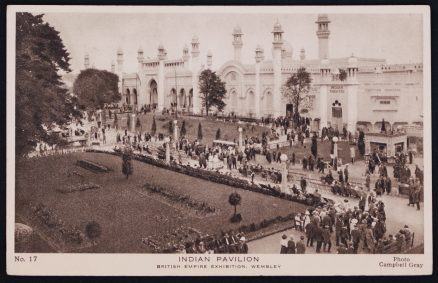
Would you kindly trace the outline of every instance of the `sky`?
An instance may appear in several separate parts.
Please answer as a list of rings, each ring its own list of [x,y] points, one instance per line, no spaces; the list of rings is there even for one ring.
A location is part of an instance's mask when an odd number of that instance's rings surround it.
[[[87,52],[90,56],[90,62],[95,68],[110,70],[111,61],[116,61],[116,50],[121,47],[124,52],[124,72],[137,72],[137,50],[141,45],[144,51],[144,57],[156,58],[158,45],[162,43],[168,53],[168,59],[181,58],[184,45],[190,46],[191,39],[195,35],[199,36],[201,63],[205,63],[208,50],[213,53],[213,69],[217,69],[227,61],[233,59],[232,33],[234,26],[239,25],[243,33],[242,61],[246,64],[254,64],[255,48],[260,44],[265,51],[265,60],[272,59],[272,30],[274,23],[278,20],[284,30],[283,39],[292,45],[294,59],[298,59],[300,48],[306,49],[306,59],[316,59],[318,55],[318,40],[316,34],[316,24],[317,14],[211,14],[130,13],[45,13],[44,19],[58,30],[65,45],[71,55],[71,68],[75,74],[83,68],[84,56]],[[330,24],[329,57],[334,58],[351,56],[386,59],[388,63],[422,63],[423,52],[422,15],[418,14],[329,14]]]

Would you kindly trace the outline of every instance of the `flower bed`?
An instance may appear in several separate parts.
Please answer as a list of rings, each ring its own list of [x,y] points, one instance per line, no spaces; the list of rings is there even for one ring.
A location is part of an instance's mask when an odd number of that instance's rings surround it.
[[[201,202],[193,199],[189,196],[176,193],[157,185],[145,184],[143,188],[147,190],[149,193],[156,194],[162,197],[171,202],[176,203],[195,211],[197,215],[207,216],[215,213],[219,210],[205,202]]]
[[[76,227],[71,226],[66,224],[63,220],[59,218],[53,210],[41,203],[35,204],[29,202],[28,207],[29,209],[26,218],[33,222],[42,228],[42,231],[44,231],[47,233],[43,233],[51,236],[49,237],[55,242],[54,244],[60,248],[63,252],[70,250],[72,248],[79,248],[85,246],[89,246],[89,242],[85,235]]]
[[[315,206],[322,205],[330,201],[326,199],[321,200],[313,197],[309,194],[305,196],[297,196],[283,193],[267,186],[261,186],[257,184],[252,184],[246,180],[215,172],[193,167],[175,164],[168,164],[164,161],[151,157],[138,154],[133,154],[133,159],[143,162],[162,168],[201,179],[217,183],[250,191],[264,194],[284,199],[290,201],[301,203],[305,205]],[[89,152],[105,153],[120,156],[120,152],[97,150],[86,150]]]
[[[101,172],[106,173],[112,170],[102,165],[96,163],[92,161],[86,160],[78,160],[76,164],[81,167],[88,170],[95,172]]]
[[[64,188],[58,188],[57,191],[63,193],[70,193],[80,191],[90,190],[95,189],[100,189],[101,187],[100,185],[90,182],[91,183],[87,183],[76,185],[69,185],[68,187]]]
[[[239,253],[239,238],[244,235],[248,241],[254,239],[264,236],[268,233],[267,228],[271,228],[276,225],[281,230],[291,228],[295,225],[293,220],[296,214],[292,213],[284,217],[279,216],[269,219],[264,219],[257,223],[252,223],[248,225],[243,225],[234,230],[230,230],[226,232],[222,231],[221,235],[213,235],[203,234],[194,228],[182,226],[167,234],[161,235],[152,235],[141,239],[142,243],[146,246],[151,249],[153,253],[176,253],[189,248],[191,252],[200,253],[196,247],[200,242],[204,242],[207,252],[222,253]]]

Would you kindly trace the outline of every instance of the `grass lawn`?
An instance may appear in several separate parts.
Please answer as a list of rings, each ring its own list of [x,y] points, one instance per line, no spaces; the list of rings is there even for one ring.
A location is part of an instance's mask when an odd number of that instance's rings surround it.
[[[148,248],[141,243],[141,238],[153,235],[159,235],[172,231],[181,225],[192,227],[206,233],[213,234],[242,226],[280,215],[285,216],[292,212],[303,211],[307,208],[303,205],[272,197],[206,181],[134,161],[134,175],[127,180],[121,173],[121,157],[99,153],[77,153],[62,156],[51,156],[17,162],[16,169],[16,211],[18,215],[26,208],[26,202],[42,203],[54,210],[60,218],[70,225],[75,225],[84,231],[87,223],[93,220],[98,222],[103,229],[98,245],[89,250],[82,250],[77,252],[138,253],[149,252]],[[203,218],[193,216],[176,207],[146,195],[142,186],[146,183],[156,184],[199,201],[204,201],[219,209],[218,213]],[[57,192],[56,189],[81,182],[75,175],[71,175],[72,170],[85,176],[85,182],[92,182],[102,185],[101,189],[76,192],[65,194]],[[242,203],[237,210],[242,214],[243,220],[239,225],[228,222],[234,208],[228,204],[228,195],[236,189],[242,196]],[[82,159],[88,159],[112,169],[111,173],[94,173],[75,165],[76,161]],[[43,245],[40,251],[32,247],[32,252],[48,252]]]
[[[208,119],[204,117],[192,117],[186,116],[184,117],[178,116],[178,127],[181,131],[182,122],[184,119],[186,126],[186,136],[191,140],[197,139],[198,125],[201,122],[203,137],[202,143],[210,145],[216,138],[216,133],[219,127],[221,130],[221,140],[235,141],[238,142],[239,135],[238,130],[239,125],[236,123],[225,122]],[[258,126],[254,126],[254,132],[251,125],[245,123],[240,125],[243,129],[243,137],[258,136],[261,138],[263,132],[268,132],[270,128]],[[155,115],[157,129],[157,133],[162,133],[166,135],[168,134],[168,122],[174,120],[174,116],[167,115],[166,117],[159,114]],[[147,114],[139,114],[138,116],[140,119],[142,128],[142,132],[151,132],[152,126],[153,115],[149,113]],[[126,120],[119,121],[119,126],[124,129],[127,125]],[[163,121],[159,120],[161,119],[166,119]]]

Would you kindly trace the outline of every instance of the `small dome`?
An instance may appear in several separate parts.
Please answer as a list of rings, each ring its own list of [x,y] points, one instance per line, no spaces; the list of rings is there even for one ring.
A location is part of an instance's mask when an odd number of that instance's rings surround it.
[[[340,73],[339,68],[336,67],[332,69],[331,73],[335,75],[339,75]]]
[[[317,19],[316,23],[330,23],[330,21],[327,14],[319,14]]]
[[[123,51],[121,47],[119,47],[117,51],[118,56],[119,55],[123,55]]]
[[[353,55],[351,55],[348,59],[348,66],[351,67],[357,67],[358,62],[357,58]]]
[[[330,63],[330,61],[326,58],[321,61],[321,65],[327,67]]]
[[[233,34],[238,35],[244,34],[242,32],[242,31],[241,27],[238,25],[237,25],[234,27]]]
[[[164,48],[163,44],[160,43],[158,47],[158,50],[164,50]]]
[[[194,35],[192,39],[192,43],[199,43],[199,39],[197,35]]]
[[[273,33],[283,33],[282,27],[280,23],[279,23],[277,19],[277,22],[274,24]]]
[[[256,48],[256,52],[264,52],[264,49],[260,46],[262,45],[257,45]]]
[[[138,50],[138,53],[143,53],[143,49],[141,45]]]
[[[84,58],[87,59],[89,59],[89,54],[87,53],[86,52]]]
[[[208,50],[207,55],[207,57],[212,57],[212,53],[211,50]]]
[[[188,53],[189,49],[188,46],[186,45],[188,44],[184,45],[183,51],[187,51]]]

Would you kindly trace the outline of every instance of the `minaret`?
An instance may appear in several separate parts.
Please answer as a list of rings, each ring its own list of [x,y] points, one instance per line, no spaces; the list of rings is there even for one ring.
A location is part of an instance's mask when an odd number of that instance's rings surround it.
[[[185,45],[183,49],[183,56],[182,58],[184,62],[184,66],[185,68],[189,68],[189,61],[190,57],[189,53],[189,49],[187,45]]]
[[[316,22],[318,26],[318,30],[317,30],[316,34],[319,40],[319,58],[320,60],[324,59],[329,58],[329,52],[328,41],[330,33],[329,28],[329,24],[330,22],[328,18],[327,14],[319,14]]]
[[[303,48],[301,48],[300,53],[300,59],[301,61],[305,60],[306,56],[305,53],[305,49]]]
[[[89,59],[89,55],[87,52],[84,57],[84,68],[87,69],[89,68],[89,63],[90,65]]]
[[[282,49],[283,41],[282,37],[283,31],[281,26],[279,22],[277,21],[274,26],[272,33],[273,33],[273,66],[274,80],[273,99],[274,113],[271,113],[276,117],[280,116],[284,116],[286,110],[283,106],[281,102],[282,102],[281,88],[282,78],[281,67],[282,69]]]
[[[243,45],[242,36],[243,34],[241,29],[239,25],[238,25],[234,28],[233,35],[233,43],[232,43],[234,47],[234,60],[239,61],[241,61],[241,50]]]
[[[141,73],[143,65],[144,55],[142,47],[140,46],[137,53],[138,69],[138,73]]]
[[[192,49],[191,51],[192,59],[191,63],[192,73],[192,79],[193,95],[192,100],[193,108],[192,112],[196,114],[200,113],[201,107],[200,103],[199,90],[199,74],[200,70],[199,53],[200,55],[199,46],[199,40],[197,36],[193,36],[191,44]]]
[[[119,88],[119,92],[123,94],[123,51],[120,47],[117,51],[117,73],[119,80],[119,85],[118,83]]]
[[[159,62],[158,77],[157,87],[158,97],[158,110],[161,111],[163,110],[165,101],[164,102],[165,97],[164,90],[164,82],[165,78],[164,69],[164,60],[166,60],[167,54],[162,44],[160,44],[158,48],[158,58]]]
[[[123,72],[123,51],[120,47],[117,51],[117,69],[118,73],[122,74]]]
[[[324,127],[327,127],[328,123],[328,107],[327,103],[328,91],[328,83],[330,82],[331,76],[331,72],[328,59],[324,59],[321,61],[320,72],[320,85],[319,110],[320,116],[321,114],[320,121],[320,130],[321,132]]]
[[[256,48],[255,53],[255,62],[256,60],[255,69],[256,72],[255,77],[255,114],[256,118],[260,118],[261,116],[260,103],[261,90],[260,83],[260,67],[261,63],[264,59],[264,51],[259,44]]]
[[[348,98],[347,119],[347,130],[351,132],[352,134],[356,132],[357,125],[358,105],[358,83],[357,79],[358,71],[358,62],[357,58],[352,55],[348,60],[347,75],[347,79],[348,85],[347,87],[348,91],[347,100]]]
[[[210,69],[211,69],[212,65],[212,53],[209,49],[208,51],[207,54],[207,68]]]

